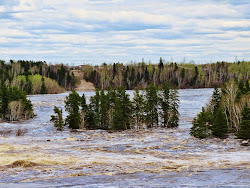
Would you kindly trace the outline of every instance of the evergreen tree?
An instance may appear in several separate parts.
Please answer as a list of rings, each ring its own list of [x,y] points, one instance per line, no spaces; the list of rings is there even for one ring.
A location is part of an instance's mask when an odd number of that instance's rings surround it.
[[[43,76],[41,80],[42,82],[40,93],[43,94],[47,94],[47,91],[44,80],[44,78]]]
[[[136,69],[132,68],[129,80],[130,80],[131,85],[134,86],[136,80],[135,71],[135,70]]]
[[[115,99],[114,112],[113,114],[112,127],[115,130],[123,130],[130,129],[131,109],[131,104],[128,93],[127,95],[124,87],[120,87],[117,91],[117,95]]]
[[[174,89],[170,90],[169,100],[170,102],[170,113],[169,122],[167,126],[168,127],[170,128],[177,127],[179,122],[179,114],[178,109],[179,107],[178,92],[176,89]]]
[[[0,117],[3,119],[7,118],[6,117],[8,107],[9,99],[9,90],[5,84],[2,84],[1,88],[0,89]]]
[[[158,101],[159,101],[157,93],[157,87],[152,84],[150,84],[148,88],[146,90],[146,96],[145,94],[146,100],[146,104],[145,108],[146,112],[146,121],[148,128],[157,127],[158,123]]]
[[[93,103],[90,103],[88,106],[85,117],[85,128],[90,129],[97,129],[96,125],[95,122],[96,124],[95,118],[95,114],[93,106]]]
[[[242,118],[240,124],[240,128],[237,134],[237,138],[242,139],[250,139],[250,108],[247,103],[246,103],[243,109],[241,114]]]
[[[117,95],[117,92],[114,90],[113,90],[109,87],[107,91],[108,107],[108,122],[109,128],[111,128],[110,126],[112,125],[113,117],[115,103]]]
[[[167,82],[163,83],[161,94],[160,101],[162,113],[161,115],[163,122],[163,126],[166,127],[168,126],[170,119],[170,90],[169,86]]]
[[[26,86],[23,88],[25,88],[25,92],[28,94],[32,94],[32,92],[33,88],[32,89],[33,85],[32,87],[32,82],[30,80],[28,76],[26,76]]]
[[[114,63],[113,66],[113,80],[116,75],[117,73],[116,63]]]
[[[149,72],[147,66],[146,67],[144,75],[144,79],[147,83],[149,80]]]
[[[198,67],[196,65],[195,68],[195,74],[192,79],[191,84],[193,86],[195,86],[199,75]]]
[[[96,89],[95,95],[90,98],[90,104],[88,106],[86,114],[86,128],[91,129],[99,129],[101,127],[100,124],[100,94],[99,89]]]
[[[107,130],[109,126],[108,121],[108,114],[109,102],[108,97],[105,93],[104,90],[101,90],[100,95],[100,128],[103,129]]]
[[[222,110],[223,109],[219,108],[217,109],[216,110],[216,111],[214,115],[214,119],[211,130],[212,130],[212,132],[213,136],[221,138],[225,138],[227,136],[228,130],[227,120],[225,114]]]
[[[85,118],[88,107],[86,103],[86,98],[83,92],[81,99],[81,128],[84,128],[85,126]]]
[[[205,108],[202,108],[202,110],[193,121],[193,125],[190,131],[190,134],[195,137],[203,139],[203,138],[207,138],[207,137],[211,136],[211,132],[210,127],[212,123],[212,116],[211,112],[205,111]]]
[[[218,88],[216,87],[215,86],[213,93],[211,103],[212,101],[213,113],[214,114],[215,114],[220,105],[221,98],[221,94]]]
[[[66,97],[65,104],[65,109],[68,113],[68,115],[65,120],[67,124],[68,124],[70,128],[75,129],[79,129],[81,123],[81,119],[80,115],[79,108],[81,102],[81,98],[78,93],[74,90]]]
[[[160,56],[159,64],[158,65],[159,69],[163,69],[164,66],[162,58]]]
[[[184,79],[185,77],[185,69],[183,67],[181,73],[181,78]]]
[[[123,81],[126,89],[129,89],[128,80],[129,68],[128,65],[124,73],[123,77]]]
[[[53,122],[55,127],[57,127],[57,131],[58,130],[62,131],[63,129],[64,124],[62,114],[62,109],[57,108],[59,107],[54,106],[54,113],[57,115],[52,115],[51,118],[51,120],[49,120]]]
[[[134,122],[135,124],[137,129],[139,129],[143,128],[144,116],[144,104],[145,102],[143,94],[140,94],[140,91],[137,89],[135,89],[134,94],[133,103],[132,101],[133,115]]]
[[[246,93],[250,92],[249,80],[246,80],[245,84],[246,92]]]

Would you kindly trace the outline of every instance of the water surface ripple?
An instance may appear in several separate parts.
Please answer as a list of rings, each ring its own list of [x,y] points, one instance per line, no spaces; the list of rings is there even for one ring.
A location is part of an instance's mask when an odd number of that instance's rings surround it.
[[[123,187],[240,187],[250,187],[250,148],[239,146],[239,140],[231,138],[222,140],[217,139],[200,140],[189,136],[189,131],[192,120],[195,116],[208,101],[212,93],[213,89],[186,89],[179,90],[180,100],[180,125],[178,129],[168,129],[130,130],[114,133],[110,133],[100,130],[84,131],[76,133],[66,129],[62,132],[57,131],[49,120],[55,105],[64,109],[64,101],[68,93],[53,95],[41,95],[29,96],[34,106],[36,117],[26,122],[0,124],[0,132],[6,131],[0,137],[0,187]],[[17,129],[25,130],[23,136],[14,136]],[[95,93],[85,92],[87,99]],[[132,91],[127,92],[132,95]]]

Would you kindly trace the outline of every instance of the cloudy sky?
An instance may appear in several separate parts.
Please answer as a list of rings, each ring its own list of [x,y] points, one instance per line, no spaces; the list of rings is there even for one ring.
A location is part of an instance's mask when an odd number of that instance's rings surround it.
[[[172,60],[180,62],[184,60],[188,62],[193,60],[197,63],[202,63],[225,60],[234,61],[236,55],[239,60],[250,60],[250,0],[205,0],[201,1],[195,0],[84,0],[0,0],[0,59],[7,60],[11,59],[44,60],[48,62],[57,63],[61,62],[75,65],[85,63],[99,64],[105,62],[109,63],[118,62],[140,61],[143,57],[146,61],[158,62],[159,56],[168,61]]]

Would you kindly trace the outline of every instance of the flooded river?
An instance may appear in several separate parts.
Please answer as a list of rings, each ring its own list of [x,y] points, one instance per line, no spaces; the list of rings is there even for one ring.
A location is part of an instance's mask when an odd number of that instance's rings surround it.
[[[53,95],[41,95],[29,96],[34,106],[36,117],[24,123],[0,123],[0,187],[124,187],[236,187],[250,187],[250,148],[241,146],[238,140],[231,138],[222,140],[218,139],[199,140],[188,135],[192,120],[195,116],[208,101],[213,91],[212,89],[196,89],[194,90],[179,90],[180,100],[180,125],[178,129],[168,129],[130,130],[114,133],[108,133],[102,130],[75,132],[66,129],[62,132],[56,130],[50,121],[50,117],[53,113],[53,106],[64,108],[64,101],[68,93]],[[87,99],[95,93],[85,92]],[[132,94],[132,90],[127,92]]]

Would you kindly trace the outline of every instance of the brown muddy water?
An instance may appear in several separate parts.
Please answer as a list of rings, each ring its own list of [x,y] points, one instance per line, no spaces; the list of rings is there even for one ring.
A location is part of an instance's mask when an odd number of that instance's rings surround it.
[[[213,89],[196,89],[194,90],[179,90],[180,100],[180,125],[178,129],[165,129],[161,128],[145,130],[129,130],[121,132],[111,133],[99,130],[91,131],[71,132],[67,129],[62,132],[57,131],[49,121],[55,105],[63,108],[63,102],[68,93],[53,95],[43,95],[29,96],[33,104],[37,115],[34,119],[21,123],[0,123],[0,187],[123,187],[250,187],[250,148],[241,146],[238,139],[229,138],[223,140],[217,139],[200,140],[189,136],[189,130],[193,118],[210,99]],[[94,92],[85,92],[87,100]],[[17,129],[22,130],[21,136],[16,136]],[[132,95],[132,91],[127,92]]]

